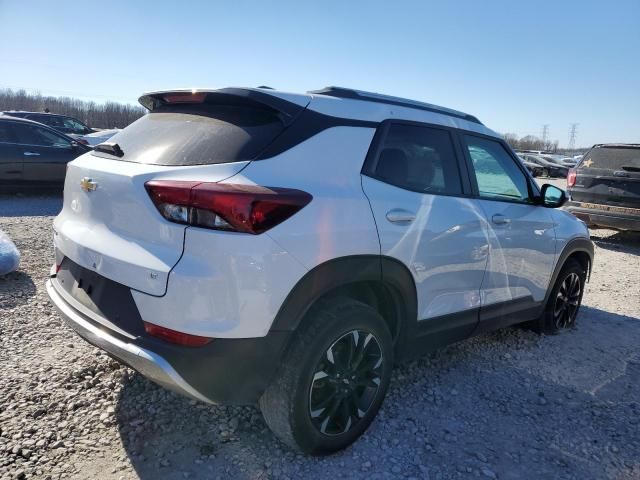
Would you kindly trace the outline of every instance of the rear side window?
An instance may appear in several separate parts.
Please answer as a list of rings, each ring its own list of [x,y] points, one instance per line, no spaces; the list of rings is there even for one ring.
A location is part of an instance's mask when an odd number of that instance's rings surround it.
[[[599,148],[594,148],[587,153],[582,161],[577,168],[580,170],[598,169],[615,170],[613,171],[623,170],[636,172],[640,172],[640,148],[618,147],[603,147]]]
[[[0,122],[0,143],[14,143],[14,138],[13,140],[12,131],[9,122]]]
[[[56,147],[65,148],[63,147],[68,147],[72,144],[67,139],[49,130],[32,125],[14,125],[13,128],[14,133],[17,138],[17,143],[21,144],[37,146]]]
[[[26,117],[29,119],[55,128],[64,126],[59,118],[49,115],[31,115]]]
[[[162,106],[144,116],[111,138],[109,142],[117,143],[124,153],[121,160],[139,163],[162,165],[199,165],[233,162],[255,159],[285,128],[277,111],[265,107],[245,105],[228,105],[204,104],[190,106],[182,105]]]
[[[452,140],[449,131],[442,129],[412,125],[392,124],[389,128],[377,158],[365,167],[365,174],[387,183],[409,190],[423,193],[456,195],[462,193],[462,188],[458,166]]]

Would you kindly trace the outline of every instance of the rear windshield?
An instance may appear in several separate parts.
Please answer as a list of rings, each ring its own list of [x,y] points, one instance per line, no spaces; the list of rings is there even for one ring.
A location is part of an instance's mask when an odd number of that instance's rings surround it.
[[[278,113],[272,109],[249,106],[221,105],[208,104],[195,106],[177,105],[159,108],[141,118],[109,139],[109,142],[117,143],[124,154],[120,160],[138,163],[173,166],[178,165],[198,165],[234,162],[254,159],[280,134],[285,127]],[[94,155],[113,157],[102,152],[94,152]]]
[[[640,148],[601,147],[593,149],[586,154],[578,169],[601,169],[637,171],[640,167]]]

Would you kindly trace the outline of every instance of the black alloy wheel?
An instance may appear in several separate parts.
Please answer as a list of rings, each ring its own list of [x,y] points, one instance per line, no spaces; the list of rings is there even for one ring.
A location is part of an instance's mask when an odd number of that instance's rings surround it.
[[[582,282],[578,274],[573,272],[564,278],[557,293],[554,307],[553,318],[555,328],[559,330],[570,327],[574,324],[576,316],[580,303],[582,292]]]
[[[377,395],[381,382],[384,357],[378,340],[372,333],[357,329],[344,334],[327,349],[316,367],[309,393],[309,412],[312,422],[319,432],[325,435],[336,435],[345,433],[355,426],[366,414]]]

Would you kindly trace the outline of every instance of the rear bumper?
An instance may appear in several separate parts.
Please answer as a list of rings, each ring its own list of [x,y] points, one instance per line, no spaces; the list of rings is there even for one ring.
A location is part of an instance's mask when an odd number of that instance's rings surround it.
[[[89,343],[105,351],[115,358],[161,386],[200,401],[217,404],[255,404],[275,375],[290,332],[272,332],[267,337],[243,339],[214,339],[210,344],[203,347],[186,347],[170,344],[149,336],[128,337],[106,327],[110,324],[109,319],[95,319],[88,316],[83,308],[58,285],[54,276],[46,282],[46,289],[53,303],[67,324]]]
[[[570,202],[566,203],[564,208],[578,218],[584,221],[587,225],[611,228],[615,229],[640,231],[640,209],[637,213],[632,213],[633,209],[624,209],[624,211],[616,211],[614,207],[603,205],[598,205],[599,208],[589,207],[581,202]]]

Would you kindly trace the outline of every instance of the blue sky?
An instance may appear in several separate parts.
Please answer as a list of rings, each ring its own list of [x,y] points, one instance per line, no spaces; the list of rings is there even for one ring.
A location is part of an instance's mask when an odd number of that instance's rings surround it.
[[[496,131],[540,135],[544,124],[549,124],[550,137],[566,146],[570,122],[578,122],[578,145],[617,141],[640,142],[640,0],[586,1],[348,1],[181,1],[52,1],[0,0],[0,87],[33,89],[48,94],[134,103],[141,92],[169,87],[209,87],[269,85],[283,90],[304,91],[330,85],[339,85],[417,99],[472,113]]]

